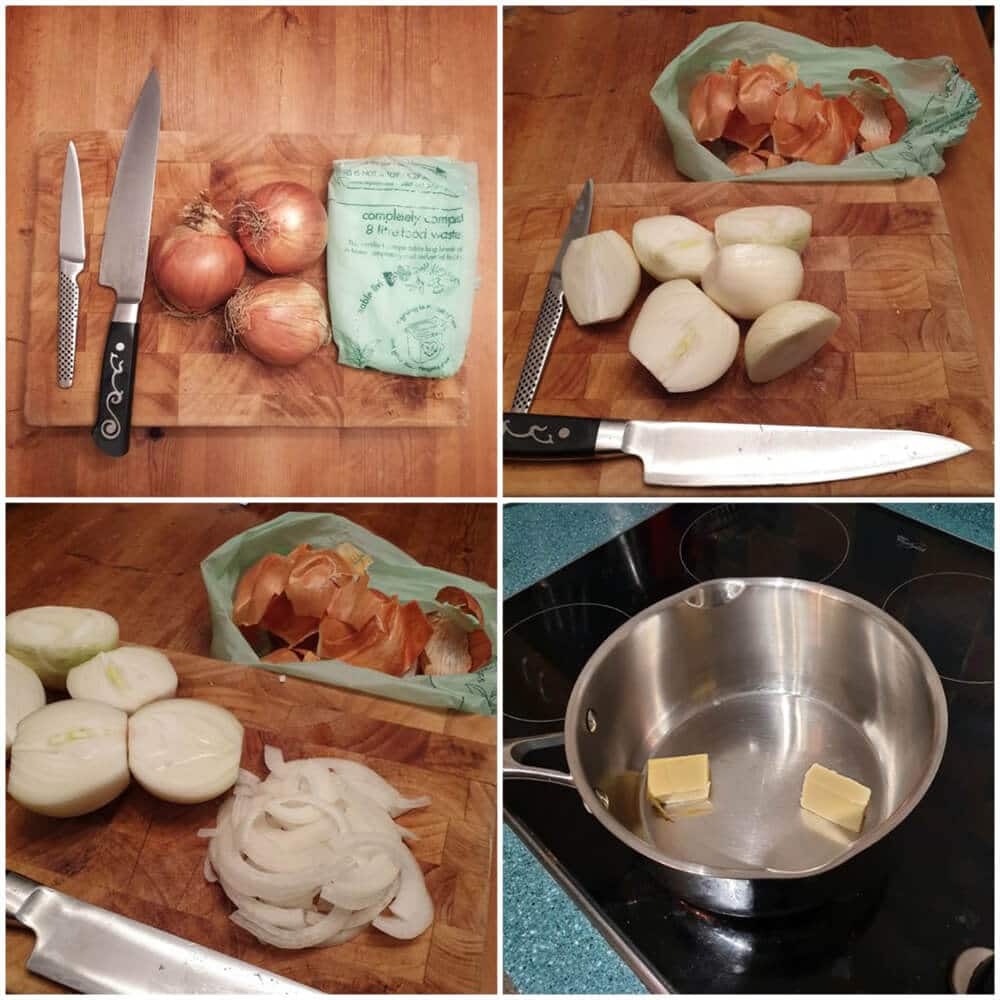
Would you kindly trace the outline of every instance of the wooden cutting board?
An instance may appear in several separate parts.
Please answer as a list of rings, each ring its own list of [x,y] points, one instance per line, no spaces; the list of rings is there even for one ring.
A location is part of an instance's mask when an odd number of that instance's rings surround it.
[[[627,353],[629,331],[654,282],[646,275],[636,303],[620,321],[580,329],[566,310],[532,409],[536,413],[664,420],[686,420],[905,428],[958,437],[976,451],[945,463],[894,474],[829,484],[747,490],[725,489],[726,494],[795,493],[814,495],[990,495],[993,489],[992,414],[937,185],[930,177],[896,183],[804,185],[669,182],[596,184],[591,232],[614,228],[629,240],[633,223],[642,216],[684,214],[711,228],[717,215],[742,206],[779,203],[800,205],[813,214],[813,235],[803,257],[806,272],[802,298],[822,303],[843,317],[838,334],[817,356],[794,372],[767,385],[753,385],[746,376],[741,355],[721,381],[697,393],[671,395]],[[580,186],[567,188],[507,187],[504,193],[504,402],[509,405],[528,346],[550,270]],[[720,491],[645,487],[637,459],[614,459],[589,462],[505,463],[505,493],[522,495],[674,493],[716,493]]]
[[[242,765],[263,777],[263,745],[277,744],[288,757],[339,755],[366,763],[408,795],[429,794],[432,805],[405,815],[404,824],[419,836],[410,846],[424,871],[436,910],[433,926],[412,942],[397,941],[371,929],[339,948],[284,951],[261,944],[227,920],[233,908],[217,886],[205,882],[202,869],[206,843],[195,832],[212,825],[222,798],[197,806],[177,806],[154,799],[133,782],[123,796],[97,812],[76,819],[60,820],[30,814],[7,797],[7,867],[36,881],[327,992],[476,993],[496,969],[494,947],[487,947],[496,807],[495,721],[433,712],[289,677],[284,683],[268,671],[170,652],[180,678],[179,695],[209,700],[233,711],[246,727]],[[25,971],[24,934],[8,934],[7,992],[38,992],[38,979]],[[13,939],[22,939],[15,953]]]
[[[140,317],[139,357],[133,414],[135,426],[440,427],[465,424],[468,407],[464,369],[448,380],[413,378],[338,365],[334,345],[290,369],[264,365],[246,352],[228,347],[220,314],[199,321],[177,318],[165,312],[148,276]],[[26,422],[34,426],[91,426],[95,419],[100,367],[115,294],[97,283],[105,222],[124,132],[44,133],[38,149],[29,341],[25,403]],[[455,136],[359,135],[321,137],[289,134],[204,136],[180,132],[161,132],[151,230],[153,239],[173,226],[182,207],[205,189],[218,209],[226,214],[237,196],[276,179],[298,181],[315,191],[325,205],[332,160],[377,155],[459,155],[460,142]],[[73,140],[80,160],[88,263],[80,279],[81,299],[75,382],[71,390],[58,389],[55,380],[59,211],[66,147]],[[325,255],[301,275],[326,295]],[[248,278],[257,281],[264,276],[248,266]]]

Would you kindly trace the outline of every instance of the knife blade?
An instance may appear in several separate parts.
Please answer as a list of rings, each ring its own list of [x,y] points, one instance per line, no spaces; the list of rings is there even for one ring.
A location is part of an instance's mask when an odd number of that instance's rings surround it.
[[[549,278],[543,300],[512,402],[512,410],[516,413],[525,413],[529,411],[542,376],[550,349],[558,330],[564,309],[564,297],[561,269],[563,258],[571,241],[587,234],[589,230],[593,201],[594,181],[588,178],[576,203]]]
[[[36,943],[27,963],[28,970],[85,994],[263,994],[274,995],[315,994],[319,991],[123,916],[73,898],[7,870],[6,877],[6,914],[36,933]]]
[[[686,487],[786,485],[829,482],[904,470],[943,461],[973,450],[967,444],[941,435],[905,430],[686,422],[624,421],[508,413],[504,414],[503,451],[505,459],[587,458],[617,453],[638,457],[642,461],[644,482],[651,485]]]
[[[154,67],[146,79],[131,119],[117,167],[107,218],[98,282],[115,290],[116,304],[106,343],[101,372],[97,418],[91,435],[100,449],[111,456],[120,457],[128,452],[137,347],[139,307],[143,291],[149,243],[160,117],[160,91],[158,75]]]
[[[59,246],[58,319],[57,356],[57,385],[61,388],[71,388],[74,379],[79,302],[78,275],[83,271],[86,257],[81,181],[75,143],[69,142],[67,151],[61,196]]]

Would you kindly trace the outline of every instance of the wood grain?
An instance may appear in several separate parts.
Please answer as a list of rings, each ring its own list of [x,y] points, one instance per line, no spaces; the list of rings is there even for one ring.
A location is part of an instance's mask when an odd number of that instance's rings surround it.
[[[7,308],[8,494],[16,496],[496,496],[496,226],[496,12],[494,8],[99,8],[92,10],[39,8],[8,10],[8,146]],[[27,335],[33,298],[30,278],[36,214],[34,138],[46,132],[99,132],[124,128],[141,84],[153,63],[159,68],[163,89],[162,130],[211,137],[284,133],[325,136],[386,134],[460,137],[463,157],[479,163],[481,204],[480,275],[466,364],[469,404],[465,428],[374,429],[242,428],[136,430],[128,457],[114,462],[97,452],[84,429],[30,428],[24,416]],[[167,175],[163,182],[179,192],[199,175]],[[85,196],[108,182],[99,172],[84,177]],[[243,159],[244,147],[233,141],[230,159]],[[218,402],[207,398],[204,408],[218,414]],[[88,249],[95,261],[99,240]]]
[[[993,60],[973,8],[508,7],[504,17],[504,402],[509,402],[559,239],[580,186],[590,176],[599,183],[592,229],[617,228],[626,235],[636,211],[689,214],[708,225],[734,202],[726,186],[698,185],[683,179],[673,164],[670,141],[648,91],[666,64],[709,26],[751,19],[835,45],[881,45],[898,56],[918,58],[947,53],[976,88],[983,105],[963,142],[945,152],[946,168],[940,176],[895,183],[795,185],[796,201],[810,206],[816,235],[803,258],[808,273],[803,293],[841,312],[844,321],[834,340],[813,365],[769,386],[751,387],[738,368],[715,386],[685,398],[665,396],[652,378],[621,360],[635,306],[622,323],[584,332],[564,317],[534,411],[598,416],[792,422],[914,428],[957,436],[975,448],[974,453],[941,465],[866,480],[780,489],[788,495],[991,495],[993,490],[993,216],[982,207],[993,203]],[[637,461],[612,459],[587,463],[504,463],[505,495],[626,495],[679,492],[643,486]],[[759,203],[783,203],[792,190],[786,184],[737,185]],[[884,359],[912,354],[889,382]],[[732,492],[764,496],[775,490],[755,489]]]
[[[467,368],[448,379],[413,378],[338,365],[336,345],[330,345],[294,367],[277,369],[228,344],[220,312],[196,321],[175,316],[164,308],[148,273],[140,319],[139,351],[132,419],[133,427],[455,427],[468,422]],[[35,240],[24,418],[30,426],[94,426],[104,345],[115,302],[113,291],[97,285],[99,254],[123,131],[112,133],[48,133],[39,140]],[[461,156],[460,140],[456,136],[354,135],[322,137],[279,134],[205,137],[183,133],[162,133],[151,229],[151,243],[175,226],[182,207],[202,191],[226,218],[239,195],[281,178],[308,186],[325,204],[332,160],[387,155]],[[81,304],[82,337],[78,335],[74,387],[61,390],[55,382],[57,275],[51,264],[58,241],[58,220],[66,147],[71,139],[80,144],[81,178],[88,177],[86,237],[90,248]],[[327,298],[326,260],[323,256],[299,275]],[[244,284],[254,284],[268,276],[249,266]]]
[[[7,798],[7,867],[36,881],[327,992],[366,993],[402,992],[477,993],[486,970],[496,967],[488,936],[491,868],[495,849],[495,736],[477,740],[422,728],[416,719],[400,724],[379,718],[371,709],[378,700],[308,682],[174,651],[167,651],[180,677],[178,696],[200,698],[227,707],[245,724],[243,766],[263,776],[263,745],[277,744],[289,758],[332,755],[367,763],[407,795],[430,794],[432,805],[406,815],[405,825],[418,835],[411,847],[422,868],[436,909],[433,927],[412,942],[397,941],[371,929],[336,950],[284,951],[260,944],[227,920],[232,908],[217,885],[205,883],[202,872],[205,844],[196,831],[213,823],[221,798],[198,806],[179,806],[156,800],[134,782],[122,797],[95,813],[67,821],[33,815]],[[7,987],[12,992],[33,992],[33,982],[8,960]]]
[[[49,602],[105,608],[119,620],[123,640],[169,648],[188,655],[193,664],[210,649],[211,625],[198,566],[202,558],[231,536],[290,510],[338,513],[399,546],[420,562],[496,584],[496,507],[491,504],[327,504],[323,505],[151,504],[9,504],[7,512],[7,610]],[[496,745],[496,719],[415,706],[309,684],[310,699],[295,706],[296,721],[303,726],[322,724],[332,712],[345,711],[371,725],[380,724],[480,745]],[[25,972],[24,965],[34,940],[30,933],[7,928],[7,978],[9,992],[61,992],[61,987]],[[479,984],[472,992],[496,991],[496,866],[494,857]],[[495,786],[477,779],[470,791],[467,812],[495,815]],[[435,947],[446,948],[450,930]],[[262,684],[275,676],[259,671]]]

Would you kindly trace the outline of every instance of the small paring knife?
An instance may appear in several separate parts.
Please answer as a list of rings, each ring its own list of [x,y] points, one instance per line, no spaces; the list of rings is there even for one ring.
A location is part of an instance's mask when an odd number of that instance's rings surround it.
[[[503,431],[504,459],[584,459],[602,455],[625,454],[641,458],[645,484],[680,487],[763,486],[819,483],[885,474],[947,460],[973,450],[962,442],[939,435],[915,431],[722,423],[630,421],[505,413]]]
[[[67,149],[61,197],[59,245],[58,320],[57,359],[57,385],[64,389],[72,388],[75,372],[75,360],[80,293],[77,278],[84,268],[86,256],[81,182],[78,159],[74,143],[70,142]]]
[[[84,994],[218,994],[283,996],[305,994],[318,995],[318,991],[156,928],[73,898],[8,870],[6,874],[6,915],[36,933],[36,944],[26,964],[29,970]]]
[[[549,352],[558,330],[565,306],[561,267],[567,248],[572,241],[587,234],[589,230],[593,202],[594,184],[592,179],[587,179],[574,208],[551,272],[540,310],[512,402],[512,410],[516,413],[525,413],[529,411],[542,376]]]

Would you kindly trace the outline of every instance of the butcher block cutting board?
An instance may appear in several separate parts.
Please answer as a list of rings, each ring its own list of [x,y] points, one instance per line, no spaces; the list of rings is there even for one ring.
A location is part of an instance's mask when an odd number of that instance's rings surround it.
[[[178,806],[155,799],[133,782],[123,796],[95,813],[75,819],[58,820],[31,814],[7,797],[7,867],[41,883],[326,992],[479,993],[484,975],[491,981],[497,961],[489,938],[490,877],[495,838],[496,798],[495,734],[487,719],[454,717],[456,733],[449,732],[452,716],[356,694],[258,669],[167,651],[180,677],[178,696],[202,698],[230,709],[246,727],[242,765],[264,777],[263,745],[279,746],[287,758],[330,755],[357,760],[373,768],[407,795],[431,795],[431,806],[406,814],[402,822],[419,836],[409,844],[424,872],[435,910],[434,925],[414,941],[398,941],[370,928],[351,942],[334,948],[287,951],[262,945],[228,920],[232,906],[217,885],[209,885],[202,876],[206,842],[195,835],[198,829],[212,826],[222,798],[197,806]],[[25,935],[8,933],[7,992],[37,992],[39,980],[24,969],[25,947],[17,960],[11,942]]]
[[[718,215],[739,207],[768,204],[798,204],[813,215],[813,235],[804,254],[805,280],[801,298],[824,304],[843,318],[835,338],[809,362],[775,382],[755,386],[746,376],[741,350],[734,367],[717,383],[696,393],[671,395],[627,353],[628,334],[654,281],[645,274],[637,301],[620,321],[580,329],[566,310],[532,408],[535,413],[661,420],[741,422],[913,429],[957,437],[975,450],[952,461],[894,474],[827,484],[725,492],[755,494],[774,492],[828,495],[989,495],[993,492],[992,414],[975,337],[965,305],[948,226],[934,179],[915,178],[896,183],[811,185],[689,182],[596,184],[591,232],[614,228],[630,241],[633,222],[647,216],[681,213],[710,228]],[[530,340],[550,270],[579,189],[511,186],[504,190],[504,399],[509,405]],[[644,487],[637,459],[604,459],[590,462],[505,463],[505,493],[522,495],[565,494],[609,495],[720,492]]]
[[[234,351],[226,341],[221,314],[194,321],[170,315],[164,310],[148,275],[140,316],[139,357],[132,419],[135,426],[436,427],[464,425],[468,409],[464,369],[448,380],[407,377],[339,365],[333,344],[293,368],[268,367],[243,350]],[[101,358],[114,305],[114,292],[97,284],[104,227],[124,132],[44,133],[38,150],[25,418],[33,426],[92,426],[95,418]],[[237,197],[273,180],[298,181],[316,192],[325,206],[332,160],[380,155],[460,155],[459,140],[455,136],[359,135],[321,137],[291,134],[206,136],[180,132],[161,132],[151,230],[153,240],[176,224],[180,210],[204,189],[218,209],[226,214]],[[74,141],[80,161],[88,262],[80,280],[81,297],[75,383],[69,391],[56,386],[58,227],[63,169],[68,141]],[[325,255],[299,275],[319,289],[326,301]],[[248,280],[259,281],[264,275],[248,267]]]

